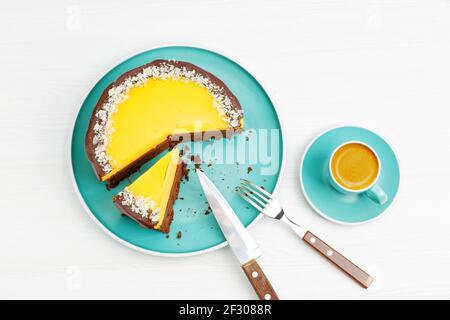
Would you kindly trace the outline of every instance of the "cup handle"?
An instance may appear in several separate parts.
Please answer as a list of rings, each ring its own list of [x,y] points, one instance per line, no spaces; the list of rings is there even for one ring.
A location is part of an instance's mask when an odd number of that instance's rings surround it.
[[[365,194],[368,198],[377,203],[381,205],[385,204],[388,200],[388,197],[384,190],[377,184],[370,189],[365,192]]]

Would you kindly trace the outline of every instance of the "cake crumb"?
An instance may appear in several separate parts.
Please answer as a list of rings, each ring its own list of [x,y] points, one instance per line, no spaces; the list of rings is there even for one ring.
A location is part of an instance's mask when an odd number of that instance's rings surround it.
[[[247,174],[250,174],[253,170],[251,166],[248,166],[247,170]]]
[[[196,169],[200,169],[200,164],[201,166],[202,161],[199,155],[195,155],[193,159],[194,163]],[[192,160],[192,157],[191,158]]]
[[[179,230],[176,236],[177,239],[180,239],[182,236],[182,232],[180,231]]]
[[[183,178],[184,180],[189,181],[189,176],[190,168],[189,170],[188,168],[184,170],[183,174]]]

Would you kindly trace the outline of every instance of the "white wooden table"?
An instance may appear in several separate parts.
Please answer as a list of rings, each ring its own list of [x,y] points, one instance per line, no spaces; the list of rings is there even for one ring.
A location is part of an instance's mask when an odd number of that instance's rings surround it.
[[[229,248],[200,256],[180,259],[171,259],[144,255],[125,248],[103,234],[84,212],[71,185],[68,161],[69,138],[74,118],[81,102],[96,80],[114,64],[136,52],[162,44],[186,43],[213,48],[237,58],[251,70],[262,76],[284,122],[287,150],[286,168],[278,196],[288,212],[374,275],[376,281],[369,290],[363,290],[302,243],[282,225],[264,218],[250,231],[264,252],[260,262],[281,297],[287,299],[343,298],[352,299],[450,298],[450,200],[450,0],[393,0],[209,1],[49,1],[19,1],[4,3],[0,12],[0,170],[1,176],[0,195],[0,298],[39,298],[254,299],[255,295]],[[402,176],[400,193],[389,213],[378,221],[359,227],[343,227],[324,220],[309,208],[300,191],[298,176],[300,158],[309,140],[322,130],[341,123],[354,123],[373,128],[391,143],[400,161]]]

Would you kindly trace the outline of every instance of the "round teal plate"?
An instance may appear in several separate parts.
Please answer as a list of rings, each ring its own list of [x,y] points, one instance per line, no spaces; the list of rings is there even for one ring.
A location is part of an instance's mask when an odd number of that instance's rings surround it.
[[[301,165],[300,174],[301,183],[305,197],[314,210],[325,218],[334,222],[345,224],[358,224],[371,221],[384,213],[394,200],[400,184],[400,174],[398,162],[392,149],[383,138],[371,131],[360,127],[350,126],[345,126],[329,130],[314,139],[306,151]],[[382,169],[379,179],[379,184],[385,191],[390,199],[383,205],[376,204],[363,195],[344,195],[336,191],[330,184],[327,177],[328,167],[328,158],[335,148],[348,140],[356,140],[364,142],[373,147],[379,155]]]
[[[212,73],[221,79],[239,99],[245,114],[245,131],[229,140],[225,139],[214,141],[193,143],[189,146],[192,154],[197,154],[196,150],[209,150],[208,155],[203,154],[204,163],[201,167],[222,192],[244,225],[249,227],[261,215],[239,198],[234,189],[239,183],[239,179],[243,177],[263,186],[271,192],[275,191],[283,167],[284,149],[280,123],[272,102],[263,88],[254,77],[237,63],[217,53],[199,48],[180,46],[173,46],[153,49],[136,55],[119,64],[98,81],[83,103],[76,119],[72,135],[71,150],[71,161],[74,180],[81,199],[91,217],[110,236],[129,247],[146,253],[169,256],[179,256],[196,254],[209,251],[224,246],[226,242],[213,215],[208,210],[208,204],[204,196],[194,171],[190,169],[189,180],[182,182],[178,199],[174,206],[175,217],[168,235],[152,230],[144,229],[127,217],[122,217],[112,202],[112,197],[129,184],[126,180],[109,192],[104,184],[97,180],[85,154],[84,143],[85,135],[92,111],[103,90],[113,81],[125,72],[156,59],[172,59],[190,62]],[[256,148],[264,140],[267,147],[255,158],[247,156],[252,148]],[[130,178],[131,182],[158,159],[154,159]],[[224,158],[227,161],[216,161]]]

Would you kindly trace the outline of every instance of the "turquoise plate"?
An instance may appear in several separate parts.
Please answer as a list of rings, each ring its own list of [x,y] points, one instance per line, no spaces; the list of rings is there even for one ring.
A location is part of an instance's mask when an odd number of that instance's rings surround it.
[[[345,126],[328,130],[312,141],[303,158],[300,171],[300,180],[305,197],[314,210],[325,218],[331,221],[344,224],[358,224],[371,221],[384,213],[394,200],[398,190],[400,181],[400,174],[398,162],[392,149],[383,138],[371,131],[360,127],[350,126]],[[330,184],[327,177],[328,159],[334,149],[343,143],[352,140],[356,140],[364,142],[373,147],[379,155],[382,169],[379,179],[379,184],[385,191],[390,199],[383,205],[376,204],[363,195],[344,195],[336,191]]]
[[[85,135],[92,111],[103,90],[114,80],[126,71],[157,59],[172,59],[190,62],[199,66],[219,77],[239,99],[245,114],[245,131],[229,140],[193,143],[190,148],[195,155],[197,147],[209,148],[208,155],[204,155],[202,168],[223,193],[245,226],[248,226],[257,221],[260,214],[239,198],[234,189],[239,183],[240,177],[245,177],[263,186],[271,192],[275,191],[283,165],[284,149],[280,124],[277,114],[269,97],[263,88],[251,74],[235,62],[217,53],[198,48],[182,46],[172,46],[153,49],[134,56],[119,64],[98,81],[83,103],[76,119],[73,131],[71,147],[71,161],[75,183],[81,199],[91,217],[108,234],[123,244],[142,252],[168,256],[192,255],[208,251],[224,246],[226,242],[212,214],[207,211],[208,206],[196,176],[191,169],[188,181],[184,181],[181,186],[179,197],[174,206],[175,216],[169,235],[143,228],[129,218],[122,217],[113,204],[111,198],[130,182],[124,181],[111,191],[107,191],[104,184],[97,181],[93,171],[85,155],[84,143]],[[270,156],[271,164],[266,163],[267,156],[255,161],[245,156],[249,148],[256,146],[260,133],[274,132],[274,136],[270,141],[267,152]],[[158,160],[154,159],[142,169],[148,168]],[[136,173],[130,180],[134,180],[141,173]],[[227,160],[219,163],[224,155]],[[270,164],[274,169],[268,170]],[[207,166],[214,161],[215,165]]]

